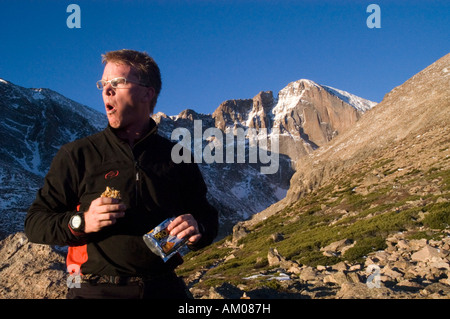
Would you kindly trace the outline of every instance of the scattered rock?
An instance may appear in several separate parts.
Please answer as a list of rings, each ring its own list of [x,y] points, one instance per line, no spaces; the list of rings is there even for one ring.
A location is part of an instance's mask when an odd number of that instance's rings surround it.
[[[411,260],[416,261],[423,262],[433,260],[441,260],[439,251],[435,248],[432,247],[428,245],[424,245],[426,246],[417,252],[411,255]]]
[[[386,239],[387,246],[386,250],[378,251],[369,254],[364,263],[351,264],[343,261],[333,265],[301,266],[295,262],[287,259],[280,254],[276,248],[271,248],[267,256],[269,265],[281,273],[286,272],[292,274],[289,279],[290,284],[283,289],[291,291],[287,298],[307,298],[375,299],[450,298],[450,267],[449,236],[445,237],[440,240],[429,241],[425,239],[415,240],[406,239],[406,233],[398,233]],[[341,240],[322,248],[322,251],[333,251],[338,254],[343,248],[355,244],[349,240]],[[272,278],[269,274],[260,274],[258,278]],[[248,296],[253,294],[247,291]],[[266,291],[267,294],[274,293]]]
[[[396,288],[402,290],[406,290],[417,291],[425,287],[417,282],[410,280],[403,280],[398,283],[397,282]]]
[[[391,268],[391,266],[387,266],[383,268],[381,273],[386,276],[390,278],[389,279],[393,280],[397,280],[403,278],[404,274],[399,271],[395,269]]]
[[[270,248],[268,254],[268,260],[269,266],[277,266],[281,264],[283,258],[278,252],[276,248]]]
[[[244,238],[248,233],[248,231],[245,226],[241,223],[237,223],[233,228],[233,234],[232,241],[233,243],[237,243],[240,239]]]
[[[208,299],[240,299],[244,294],[244,292],[240,290],[240,289],[233,285],[228,283],[223,283],[223,284],[217,287],[211,287],[209,291],[209,294]]]
[[[358,282],[359,283],[353,283],[347,282],[343,283],[340,289],[336,294],[336,298],[341,299],[385,299],[390,298],[394,293],[389,289],[385,287],[375,288],[369,288],[366,284]]]
[[[306,282],[310,281],[314,281],[317,280],[318,274],[317,270],[312,267],[308,266],[306,267],[305,267],[300,271],[299,276],[300,279]]]
[[[230,260],[236,258],[234,254],[232,254],[228,255],[225,259],[225,262]]]
[[[185,279],[195,299],[287,298],[388,299],[399,299],[418,298],[439,299],[450,298],[450,235],[438,240],[407,240],[405,232],[386,238],[387,250],[373,252],[367,256],[364,263],[351,263],[342,261],[333,265],[320,265],[316,267],[301,265],[282,256],[276,248],[269,249],[267,256],[268,265],[273,268],[267,273],[262,272],[255,276],[256,280],[267,280],[269,287],[257,289],[249,289],[250,285],[241,285],[237,287],[228,283],[209,288],[198,288],[195,284],[199,283],[208,275],[206,270],[196,272]],[[0,267],[0,298],[47,298],[58,299],[65,298],[67,287],[67,277],[64,256],[46,245],[31,244],[23,233],[17,233],[0,242],[0,256],[2,256]],[[326,248],[336,251],[353,243],[349,241],[339,241]],[[222,260],[227,261],[236,258],[236,252],[232,251]],[[272,288],[278,286],[279,290]],[[233,245],[234,249],[240,249]]]
[[[331,266],[332,270],[337,271],[343,271],[348,269],[348,265],[344,262],[340,262],[336,264]]]
[[[354,242],[350,239],[343,239],[338,241],[337,241],[330,244],[326,246],[321,248],[320,250],[323,251],[323,255],[328,257],[335,256],[343,255],[345,252],[347,250],[354,246],[357,242]]]
[[[270,236],[270,239],[274,242],[278,242],[284,240],[284,235],[281,233],[275,233]]]

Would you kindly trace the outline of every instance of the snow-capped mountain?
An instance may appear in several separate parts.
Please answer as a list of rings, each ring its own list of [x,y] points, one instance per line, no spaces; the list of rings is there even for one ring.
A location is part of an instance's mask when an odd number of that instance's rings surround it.
[[[232,130],[238,127],[261,129],[266,128],[273,133],[275,128],[279,134],[280,145],[279,152],[288,156],[294,161],[303,156],[308,154],[329,141],[335,136],[352,126],[364,112],[374,107],[377,103],[361,98],[347,92],[327,86],[320,85],[310,80],[302,79],[289,83],[286,87],[279,91],[278,96],[274,99],[272,91],[261,92],[252,99],[242,100],[229,100],[221,104],[212,115],[218,128],[224,130]]]
[[[208,136],[196,136],[203,141],[198,145],[203,150],[212,141],[226,149],[226,135],[233,135],[232,142],[238,147],[238,131],[246,133],[245,146],[245,163],[238,163],[235,152],[232,161],[225,163],[224,158],[222,163],[200,161],[199,165],[209,189],[209,200],[221,209],[221,221],[225,233],[229,233],[233,225],[249,217],[285,197],[293,172],[294,162],[298,161],[301,157],[310,153],[353,125],[365,111],[377,104],[347,92],[318,84],[312,81],[303,79],[289,84],[278,93],[278,97],[274,99],[272,91],[261,92],[251,99],[229,100],[222,103],[211,115],[199,114],[192,110],[186,110],[175,116],[168,116],[163,113],[156,114],[154,118],[160,125],[160,131],[169,138],[176,128],[186,128],[189,132],[189,147],[195,148],[195,136],[215,127],[220,138]],[[257,133],[264,132],[267,143],[266,148],[271,150],[272,159],[278,157],[276,174],[262,174],[262,168],[266,166],[260,158],[253,164],[250,159],[250,132]],[[274,141],[278,142],[277,150],[271,147]],[[194,123],[201,123],[201,129],[197,126],[197,135]],[[265,146],[257,144],[258,151]]]
[[[75,102],[49,89],[33,89],[23,88],[0,78],[0,108],[2,115],[0,122],[0,133],[2,137],[0,141],[0,234],[23,230],[23,218],[28,207],[34,199],[37,189],[39,188],[54,156],[61,145],[98,131],[106,126],[106,116],[88,107]]]
[[[2,115],[0,131],[3,138],[0,145],[2,153],[2,160],[12,164],[17,164],[25,170],[40,176],[44,176],[56,151],[65,143],[98,131],[106,126],[106,117],[90,108],[75,102],[49,89],[26,89],[0,79],[0,104]]]
[[[272,111],[274,127],[278,127],[280,129],[282,144],[279,151],[295,159],[300,158],[328,142],[335,136],[353,126],[363,113],[376,105],[377,103],[361,98],[347,92],[318,84],[310,80],[302,79],[290,83],[278,93],[277,99]]]

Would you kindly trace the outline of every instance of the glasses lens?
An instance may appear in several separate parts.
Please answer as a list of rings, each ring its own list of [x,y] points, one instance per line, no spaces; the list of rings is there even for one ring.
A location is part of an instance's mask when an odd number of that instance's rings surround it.
[[[98,89],[101,90],[103,89],[104,85],[103,86],[103,81],[100,80],[99,82],[98,80],[96,84]]]
[[[125,84],[126,83],[126,79],[124,78],[116,78],[111,80],[111,85],[114,89],[115,88],[119,87]]]

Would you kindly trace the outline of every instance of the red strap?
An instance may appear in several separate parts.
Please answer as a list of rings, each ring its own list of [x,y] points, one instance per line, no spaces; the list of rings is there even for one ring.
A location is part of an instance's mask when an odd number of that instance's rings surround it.
[[[87,248],[87,244],[80,246],[69,246],[66,260],[67,270],[70,274],[81,274],[81,265],[87,261],[88,259]],[[77,211],[81,210],[80,209],[80,204],[78,204],[77,207]],[[70,231],[76,235],[73,230],[69,227]]]
[[[87,249],[87,245],[83,245],[81,246],[69,246],[66,261],[67,269],[70,274],[81,274],[81,265],[85,263],[88,259]]]

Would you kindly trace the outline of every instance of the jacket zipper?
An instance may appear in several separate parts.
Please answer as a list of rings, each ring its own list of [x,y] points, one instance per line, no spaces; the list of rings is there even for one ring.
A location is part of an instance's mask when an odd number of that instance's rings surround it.
[[[152,134],[156,132],[157,128],[157,126],[155,126],[145,137],[137,142],[133,147],[129,145],[131,153],[131,154],[134,161],[135,169],[135,203],[136,207],[138,207],[139,199],[139,190],[140,176],[139,171],[140,173],[140,167],[138,161],[135,156],[133,151],[137,144],[141,142],[145,139]]]
[[[138,198],[139,196],[139,186],[140,178],[139,169],[139,165],[137,161],[135,161],[135,203],[137,208],[139,200]]]

